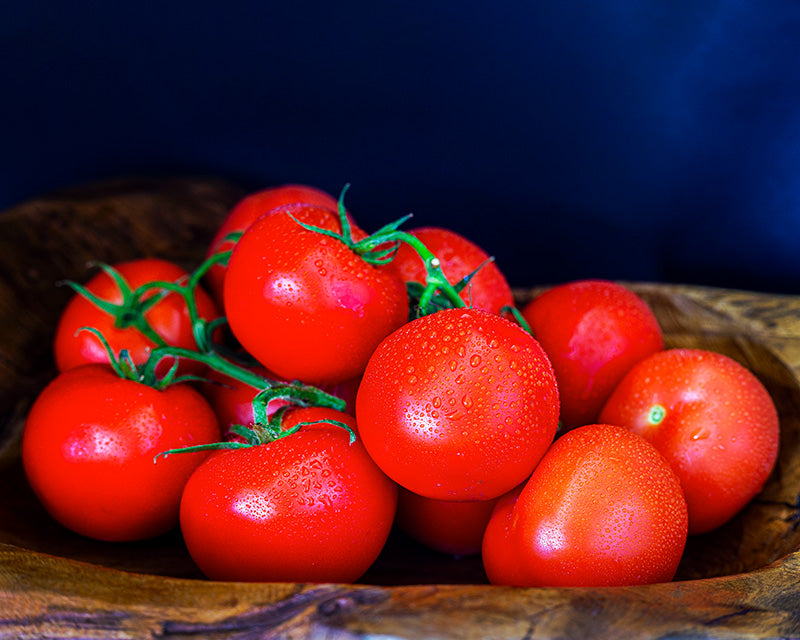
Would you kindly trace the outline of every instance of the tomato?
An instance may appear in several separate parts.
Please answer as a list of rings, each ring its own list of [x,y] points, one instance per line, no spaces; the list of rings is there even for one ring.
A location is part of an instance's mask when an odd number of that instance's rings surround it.
[[[295,220],[341,233],[339,217],[322,208],[304,205],[290,205],[254,222],[239,240],[231,256],[225,281],[225,308],[232,333],[249,353],[268,369],[283,379],[298,379],[311,384],[335,384],[360,376],[373,350],[382,339],[406,321],[409,313],[408,298],[404,284],[396,275],[365,261],[340,240],[304,228]]]
[[[503,308],[514,305],[512,291],[504,275],[495,262],[486,262],[491,258],[484,250],[472,241],[452,230],[438,227],[424,227],[409,231],[417,238],[439,259],[443,274],[451,284],[455,284],[480,267],[480,271],[472,278],[468,286],[461,291],[460,297],[470,306],[499,314]],[[389,267],[397,273],[404,282],[416,282],[425,285],[426,271],[423,260],[408,244],[401,243],[395,256]]]
[[[22,440],[22,462],[31,487],[49,513],[64,526],[85,536],[108,541],[132,541],[160,535],[177,525],[181,495],[185,482],[207,454],[197,453],[153,459],[166,450],[218,441],[220,436],[217,420],[211,408],[197,391],[185,384],[174,385],[160,391],[136,382],[118,377],[108,365],[90,364],[71,369],[57,376],[37,397],[27,417]]]
[[[439,311],[408,323],[387,337],[376,349],[367,366],[356,398],[356,414],[363,443],[377,464],[400,485],[417,494],[439,500],[486,500],[496,498],[526,479],[554,438],[558,420],[558,390],[553,370],[542,348],[529,333],[505,318],[479,309],[458,308]]]
[[[260,216],[273,209],[292,203],[302,203],[319,206],[334,212],[338,212],[338,201],[330,194],[314,187],[300,184],[286,184],[267,188],[248,194],[234,206],[218,229],[207,251],[206,257],[232,248],[234,243],[226,239],[231,233],[244,231]],[[217,302],[223,304],[223,286],[226,267],[218,263],[210,269],[206,277],[207,286]]]
[[[604,280],[582,280],[556,286],[545,291],[523,307],[522,313],[534,334],[549,356],[557,377],[561,401],[561,418],[563,430],[595,422],[604,403],[621,378],[634,364],[648,356],[663,349],[663,335],[658,321],[645,301],[625,286]]]
[[[223,432],[227,431],[232,425],[241,425],[248,426],[254,424],[253,401],[260,389],[212,370],[206,377],[208,381],[201,384],[199,388],[216,412]],[[348,413],[354,414],[355,397],[360,379],[352,379],[339,384],[323,387],[322,390],[346,401]],[[268,418],[281,407],[290,403],[287,399],[275,398],[268,403],[266,413]],[[257,367],[252,370],[267,379],[277,380],[276,376],[262,367]]]
[[[498,501],[484,534],[482,557],[487,575],[491,583],[518,586],[599,586],[634,585],[669,581],[674,577],[687,539],[687,508],[678,479],[663,456],[649,442],[621,427],[597,424],[577,428],[561,436],[547,452],[526,484]]]
[[[359,441],[350,442],[350,434],[343,428],[323,423],[304,427],[295,433],[267,444],[216,453],[197,469],[186,485],[181,504],[181,528],[190,555],[204,574],[213,579],[250,581],[329,582],[352,582],[358,579],[376,559],[388,538],[396,511],[397,487],[374,464]],[[337,420],[355,427],[352,416],[329,409],[305,408],[292,410],[283,420],[284,429],[303,422],[322,420]]]
[[[466,556],[480,553],[484,531],[498,499],[479,501],[452,501],[436,500],[420,496],[400,487],[399,491],[396,523],[398,527],[412,538],[432,549],[456,556]]]
[[[219,421],[223,434],[229,435],[230,428],[235,425],[252,426],[255,421],[253,409],[253,400],[260,390],[242,381],[211,370],[198,388],[213,408]],[[276,398],[269,401],[266,408],[266,416],[269,417],[280,408],[289,404],[289,401],[281,398]],[[269,372],[262,368],[253,368],[254,372],[266,377],[274,379]]]
[[[670,462],[681,481],[689,508],[689,533],[694,534],[710,531],[726,522],[745,506],[762,488],[774,467],[779,447],[779,421],[775,406],[768,392],[754,374],[733,359],[719,353],[698,349],[671,349],[649,357],[635,366],[623,379],[611,395],[601,413],[601,420],[624,426],[650,441]]]
[[[59,320],[54,339],[54,354],[57,367],[62,371],[87,363],[108,363],[109,358],[104,346],[94,334],[78,330],[83,327],[92,327],[102,333],[116,356],[123,349],[127,350],[135,364],[143,364],[156,344],[134,326],[116,327],[116,318],[77,292],[66,306]],[[191,319],[184,299],[177,293],[171,292],[147,310],[144,315],[154,331],[169,345],[190,349],[196,349]],[[175,282],[188,275],[184,269],[168,261],[151,258],[143,258],[112,265],[132,289],[156,281]],[[117,283],[104,271],[93,276],[85,286],[88,290],[102,299],[117,304],[123,303],[123,295]],[[194,293],[199,315],[208,320],[219,317],[220,311],[209,295],[199,287]],[[186,360],[180,367],[181,373],[198,373],[204,368],[196,363]],[[163,360],[156,370],[164,374],[175,361],[170,357]],[[145,300],[158,293],[154,291],[144,296]]]

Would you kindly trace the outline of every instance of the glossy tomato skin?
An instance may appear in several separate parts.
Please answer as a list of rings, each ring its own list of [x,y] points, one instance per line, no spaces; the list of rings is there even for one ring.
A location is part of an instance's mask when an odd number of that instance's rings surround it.
[[[136,364],[145,362],[154,346],[153,342],[134,327],[118,328],[114,326],[114,317],[101,309],[80,294],[75,294],[64,309],[57,325],[54,343],[55,362],[60,372],[86,363],[109,363],[108,355],[102,343],[91,333],[78,330],[84,327],[92,327],[101,332],[116,355],[123,349],[127,350]],[[181,296],[171,292],[146,312],[145,317],[155,331],[170,345],[190,349],[196,349],[189,312]],[[174,282],[188,275],[186,271],[172,262],[153,258],[143,258],[124,262],[113,265],[132,289],[154,281]],[[117,283],[106,272],[99,272],[86,283],[86,288],[104,300],[118,304],[123,300]],[[203,288],[197,288],[195,298],[200,316],[209,320],[220,317],[220,310]],[[196,363],[186,360],[181,365],[181,373],[198,373],[204,369]],[[166,372],[173,360],[165,359],[157,371]]]
[[[338,212],[338,201],[330,194],[313,186],[298,184],[285,184],[262,189],[248,194],[234,205],[218,229],[207,251],[206,257],[232,248],[233,243],[225,238],[233,232],[242,232],[262,215],[276,208],[293,203],[303,203],[318,206],[334,212]],[[223,292],[226,267],[218,264],[210,269],[206,278],[208,288],[215,300],[221,305],[223,304]]]
[[[650,443],[621,427],[598,424],[579,427],[561,436],[549,450],[525,485],[500,499],[487,526],[483,541],[482,557],[488,578],[494,584],[521,586],[604,586],[635,585],[670,581],[676,572],[687,539],[687,509],[678,479],[667,462]]]
[[[216,416],[201,395],[188,385],[174,385],[162,391],[119,377],[107,365],[90,364],[71,369],[57,376],[38,396],[27,417],[22,440],[22,461],[30,485],[48,512],[64,526],[82,535],[106,541],[132,541],[158,536],[177,525],[180,499],[185,482],[205,457],[205,453],[179,454],[153,460],[158,454],[170,449],[217,442],[220,437]]]
[[[551,365],[540,345],[515,323],[483,310],[462,308],[445,310],[414,320],[391,334],[375,351],[364,374],[356,400],[356,415],[365,446],[378,465],[400,485],[419,495],[438,500],[487,500],[496,498],[516,486],[529,475],[554,438],[558,421],[558,389]]]
[[[779,420],[775,406],[768,392],[754,374],[732,359],[719,353],[698,349],[670,349],[647,358],[632,369],[614,391],[601,412],[601,420],[627,427],[651,442],[671,464],[681,481],[688,505],[690,534],[704,533],[720,526],[736,514],[761,490],[774,466],[779,448]]]
[[[461,291],[460,296],[469,306],[500,314],[504,307],[514,306],[512,291],[503,273],[495,262],[487,262],[490,258],[489,254],[471,240],[449,229],[438,227],[422,227],[408,231],[419,240],[440,260],[442,272],[451,284],[455,284],[483,265],[467,287]],[[422,259],[410,245],[402,242],[390,266],[404,282],[416,282],[424,285],[426,278],[426,271]]]
[[[181,505],[181,526],[188,550],[198,566],[209,578],[222,580],[310,582],[354,582],[365,572],[378,556],[388,537],[396,511],[397,487],[373,463],[358,440],[350,444],[349,432],[339,427],[324,424],[304,427],[294,434],[265,445],[216,453],[199,467],[186,486]],[[310,408],[291,411],[283,425],[287,427],[300,422],[333,419],[355,426],[352,416],[329,409]]]
[[[534,334],[549,356],[555,370],[560,392],[562,430],[595,422],[604,403],[616,385],[632,366],[646,357],[664,348],[662,331],[657,319],[645,301],[628,288],[620,284],[603,280],[581,280],[554,286],[539,295],[522,308],[522,313]]]
[[[466,556],[480,553],[484,531],[498,499],[482,501],[451,501],[435,500],[421,496],[399,487],[396,525],[412,538],[424,545],[439,552],[456,556]]]
[[[285,380],[299,379],[310,384],[335,384],[360,376],[373,350],[382,339],[407,320],[409,311],[405,285],[396,275],[366,262],[339,240],[301,227],[297,221],[340,232],[339,217],[319,207],[291,205],[254,222],[237,243],[230,260],[225,281],[225,308],[231,330],[243,347],[268,369]]]

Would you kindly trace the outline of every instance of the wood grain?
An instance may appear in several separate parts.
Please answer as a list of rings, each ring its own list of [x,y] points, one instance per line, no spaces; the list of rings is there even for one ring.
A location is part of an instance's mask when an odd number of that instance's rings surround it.
[[[755,372],[773,395],[781,417],[781,447],[778,465],[761,494],[735,519],[717,531],[690,539],[675,582],[636,588],[570,589],[519,589],[488,586],[478,558],[454,558],[426,550],[396,532],[382,555],[357,585],[227,584],[204,580],[188,556],[177,532],[143,543],[116,545],[83,539],[56,525],[37,503],[26,484],[19,460],[19,438],[29,402],[55,372],[50,349],[55,320],[70,293],[55,283],[66,278],[86,280],[90,260],[114,261],[148,254],[173,259],[189,269],[197,263],[218,224],[243,191],[224,181],[200,178],[157,180],[134,178],[81,187],[24,203],[0,216],[0,638],[249,638],[675,638],[800,638],[800,297],[674,285],[627,283],[650,303],[662,324],[669,346],[693,346],[725,352]],[[516,291],[520,303],[536,291]]]

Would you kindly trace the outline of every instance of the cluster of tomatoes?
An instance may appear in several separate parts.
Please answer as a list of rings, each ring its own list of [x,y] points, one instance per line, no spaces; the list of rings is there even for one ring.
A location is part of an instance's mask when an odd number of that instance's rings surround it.
[[[480,554],[490,582],[511,585],[616,585],[668,581],[675,575],[688,535],[709,531],[727,521],[760,491],[777,460],[779,420],[768,392],[748,370],[721,354],[694,349],[665,349],[659,323],[643,300],[621,284],[593,279],[551,287],[519,310],[501,270],[477,244],[450,230],[430,227],[402,231],[403,219],[367,235],[340,200],[309,186],[285,185],[253,193],[233,208],[208,249],[206,259],[192,274],[164,260],[148,258],[107,266],[74,293],[57,326],[54,349],[59,374],[32,405],[23,433],[22,460],[30,485],[55,520],[81,534],[110,542],[158,536],[178,525],[195,564],[210,578],[228,580],[353,582],[373,565],[394,526],[445,554]]]

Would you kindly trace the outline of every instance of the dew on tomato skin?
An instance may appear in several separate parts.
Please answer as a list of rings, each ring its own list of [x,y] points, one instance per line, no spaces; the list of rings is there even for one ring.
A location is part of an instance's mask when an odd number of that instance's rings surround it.
[[[470,359],[470,365],[474,367],[478,367],[481,363],[482,360],[480,355],[476,354],[474,354]]]

